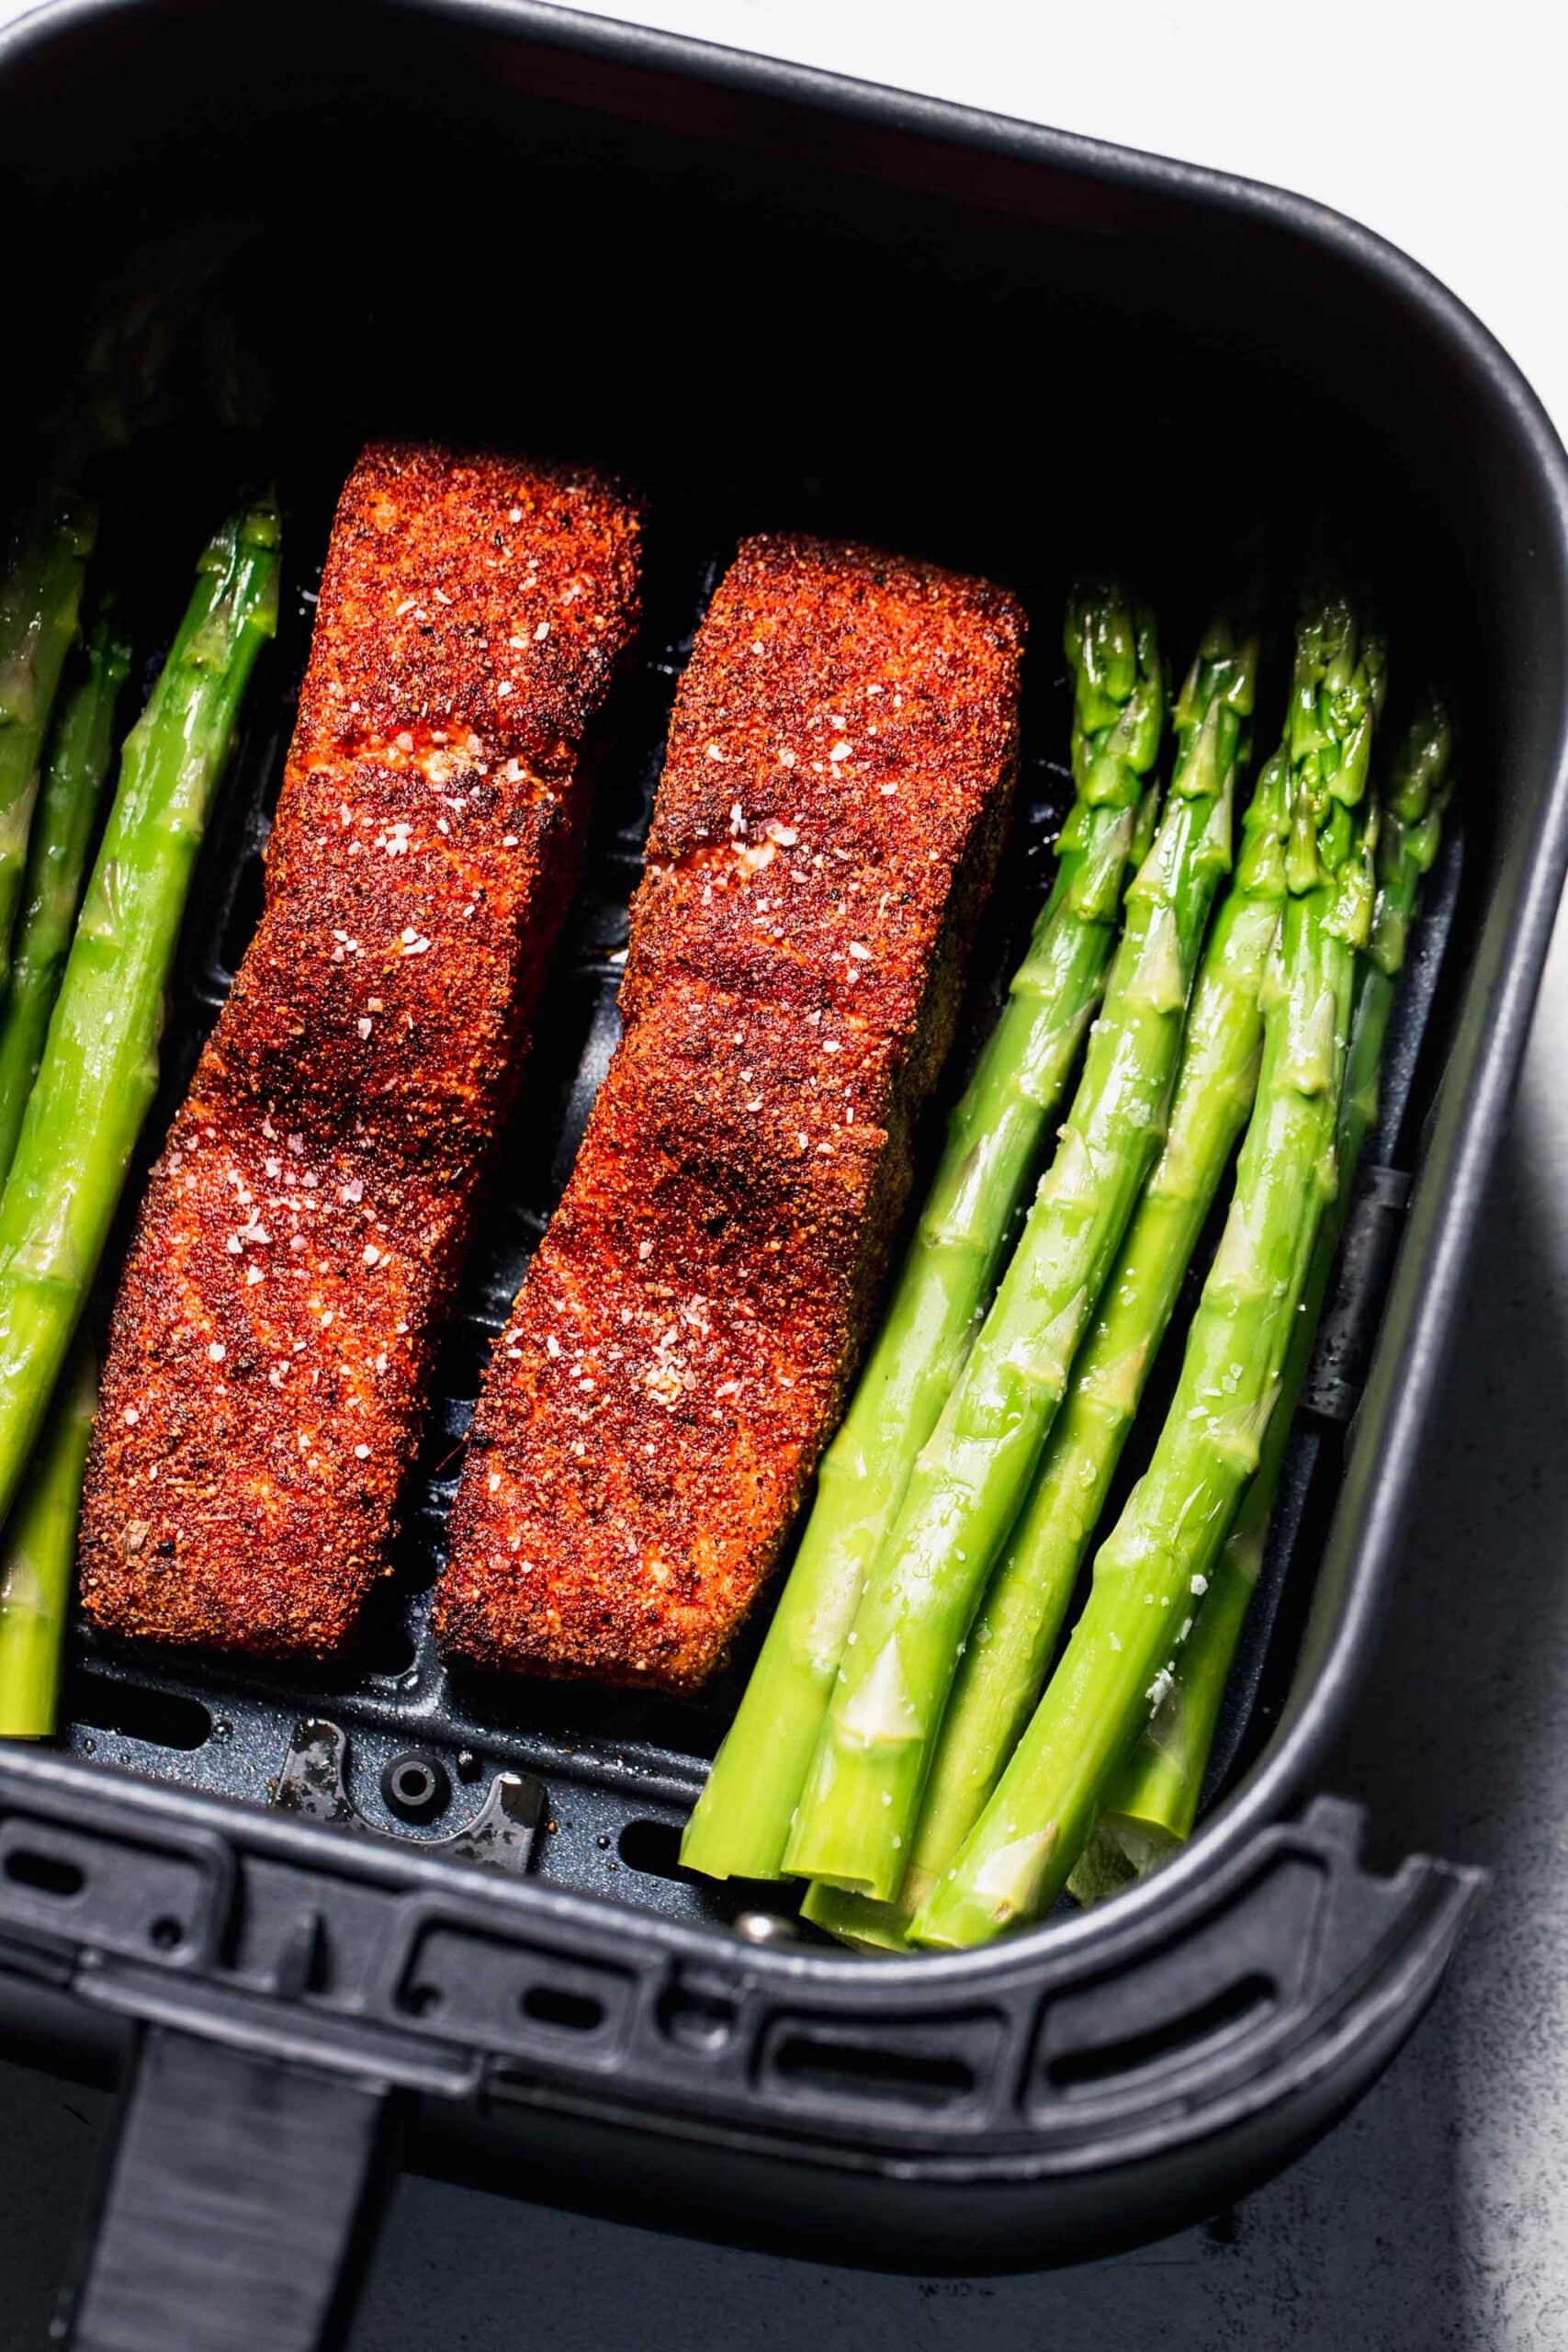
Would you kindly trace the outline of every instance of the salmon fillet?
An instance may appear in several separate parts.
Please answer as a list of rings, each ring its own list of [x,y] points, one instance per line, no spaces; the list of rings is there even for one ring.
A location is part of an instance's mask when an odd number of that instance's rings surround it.
[[[910,1124],[951,1041],[964,952],[998,852],[1014,774],[1022,615],[999,588],[861,548],[769,536],[746,541],[714,597],[677,695],[621,995],[623,1031],[567,1188],[493,1353],[457,1498],[435,1624],[445,1652],[471,1665],[687,1690],[715,1671],[778,1556],[857,1363],[910,1177]]]
[[[589,790],[581,748],[637,617],[640,521],[635,503],[591,473],[423,447],[371,445],[350,475],[333,525],[309,665],[266,860],[265,913],[149,1184],[117,1303],[87,1482],[82,1533],[83,1598],[89,1619],[109,1632],[264,1654],[325,1653],[342,1642],[387,1556],[400,1484],[416,1446],[434,1345],[470,1225],[477,1184],[512,1096],[543,967],[572,886]]]

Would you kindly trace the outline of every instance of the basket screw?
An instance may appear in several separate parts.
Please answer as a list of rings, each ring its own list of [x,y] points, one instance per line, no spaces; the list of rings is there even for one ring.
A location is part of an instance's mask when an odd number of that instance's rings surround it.
[[[389,1759],[380,1778],[381,1793],[389,1809],[404,1821],[422,1825],[434,1819],[447,1805],[452,1795],[450,1779],[445,1764],[435,1756],[421,1751],[407,1751]]]

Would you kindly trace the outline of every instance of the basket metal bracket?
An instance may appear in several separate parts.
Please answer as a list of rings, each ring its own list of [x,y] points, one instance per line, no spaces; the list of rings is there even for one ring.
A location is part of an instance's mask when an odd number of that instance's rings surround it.
[[[353,1801],[347,1786],[348,1736],[339,1725],[324,1719],[308,1718],[296,1724],[271,1802],[276,1808],[379,1838],[396,1835],[367,1818]],[[521,1873],[527,1868],[547,1801],[542,1782],[510,1770],[498,1771],[480,1808],[469,1823],[446,1837],[420,1840],[423,1851],[457,1860],[485,1863]]]

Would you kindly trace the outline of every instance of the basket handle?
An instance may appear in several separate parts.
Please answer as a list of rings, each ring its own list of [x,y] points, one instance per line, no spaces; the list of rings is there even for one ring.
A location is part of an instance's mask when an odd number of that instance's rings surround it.
[[[371,2249],[388,2165],[390,2105],[387,2086],[156,2025],[145,2029],[96,2230],[64,2312],[62,2340],[78,2352],[321,2352],[342,2345]]]

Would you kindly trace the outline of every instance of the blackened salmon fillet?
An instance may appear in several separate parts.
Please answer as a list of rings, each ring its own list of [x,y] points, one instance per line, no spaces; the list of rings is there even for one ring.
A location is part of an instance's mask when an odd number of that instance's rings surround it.
[[[635,501],[592,472],[423,446],[375,444],[356,462],[335,515],[301,700],[266,859],[265,912],[151,1180],[119,1289],[88,1476],[82,1538],[83,1597],[91,1621],[112,1633],[270,1655],[327,1653],[342,1642],[388,1556],[400,1485],[418,1442],[432,1358],[495,1134],[512,1101],[544,966],[574,881],[590,786],[583,744],[636,623],[641,519]]]
[[[494,1351],[459,1485],[435,1623],[446,1653],[470,1665],[686,1690],[716,1668],[778,1557],[860,1356],[911,1173],[911,1124],[951,1041],[965,951],[998,854],[1014,776],[1022,615],[1000,588],[863,548],[767,536],[746,541],[714,596],[677,695],[620,997],[624,1028],[566,1190]]]

